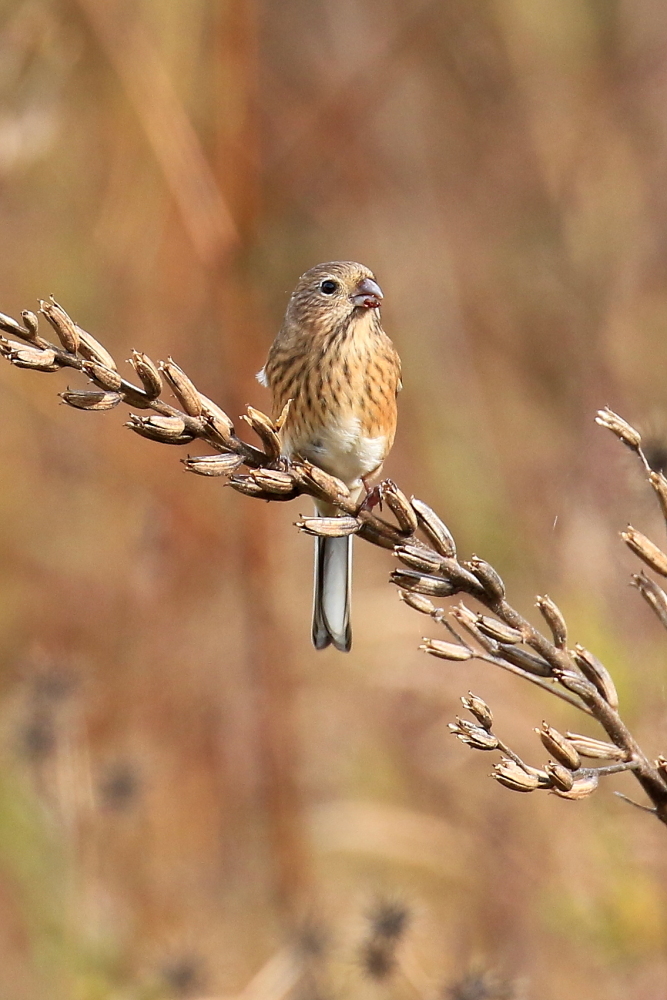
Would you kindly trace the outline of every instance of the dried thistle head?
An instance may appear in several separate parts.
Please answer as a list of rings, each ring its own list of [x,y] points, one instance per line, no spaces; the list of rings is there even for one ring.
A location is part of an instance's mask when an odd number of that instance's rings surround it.
[[[368,912],[369,929],[374,937],[396,942],[403,937],[408,928],[411,918],[411,912],[407,904],[397,899],[379,898],[373,903]]]

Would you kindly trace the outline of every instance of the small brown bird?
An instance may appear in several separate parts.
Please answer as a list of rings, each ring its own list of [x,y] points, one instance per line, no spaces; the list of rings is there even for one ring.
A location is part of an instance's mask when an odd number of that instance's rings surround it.
[[[396,350],[382,328],[379,310],[383,295],[371,270],[355,262],[338,261],[317,265],[301,276],[289,301],[283,325],[274,342],[258,379],[272,390],[274,418],[291,402],[281,433],[284,456],[303,458],[344,482],[357,500],[373,475],[378,474],[394,440],[397,418],[396,398],[401,386],[401,364]],[[350,603],[352,537],[316,538],[314,599],[312,637],[315,648],[322,649],[331,643],[342,652],[351,648]],[[316,511],[322,516],[337,514],[336,510],[318,502]]]

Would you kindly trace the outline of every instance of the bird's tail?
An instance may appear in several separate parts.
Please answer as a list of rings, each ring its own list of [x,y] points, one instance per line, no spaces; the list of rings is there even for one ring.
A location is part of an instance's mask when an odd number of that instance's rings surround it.
[[[350,603],[352,564],[352,545],[353,535],[341,537],[316,537],[314,592],[312,635],[313,644],[318,649],[322,649],[333,643],[336,649],[347,652],[351,647]]]

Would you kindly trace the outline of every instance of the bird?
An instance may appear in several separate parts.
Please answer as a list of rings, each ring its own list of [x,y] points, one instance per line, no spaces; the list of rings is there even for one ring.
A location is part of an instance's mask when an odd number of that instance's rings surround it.
[[[300,276],[289,300],[283,324],[270,349],[265,365],[256,378],[273,392],[273,419],[282,414],[281,453],[287,459],[302,459],[343,481],[356,501],[369,492],[369,481],[379,474],[394,441],[397,421],[397,395],[401,388],[401,363],[396,349],[382,327],[380,312],[383,294],[372,270],[354,261],[335,261],[316,265]],[[350,601],[352,558],[352,537],[316,537],[312,640],[318,650],[331,645],[346,653],[351,647]],[[317,501],[316,512],[320,517],[340,514],[334,506]]]

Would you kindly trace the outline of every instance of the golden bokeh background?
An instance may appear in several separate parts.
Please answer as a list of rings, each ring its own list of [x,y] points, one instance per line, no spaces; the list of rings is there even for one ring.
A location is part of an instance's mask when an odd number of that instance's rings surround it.
[[[573,638],[592,648],[615,674],[624,716],[650,756],[665,750],[665,637],[627,581],[634,564],[617,537],[628,520],[660,541],[661,525],[638,468],[592,417],[606,403],[645,429],[655,454],[667,448],[667,8],[657,0],[337,0],[0,0],[0,310],[14,316],[51,293],[120,360],[134,348],[174,360],[234,417],[249,403],[268,408],[267,393],[255,381],[297,275],[317,261],[352,257],[374,268],[385,294],[384,320],[405,365],[399,433],[385,472],[442,513],[465,556],[476,551],[501,570],[515,604],[530,615],[535,593],[548,592],[567,613]],[[560,728],[583,726],[562,704],[488,667],[431,660],[416,650],[425,625],[387,586],[391,555],[357,543],[352,654],[316,653],[310,645],[311,542],[292,527],[305,503],[265,505],[183,472],[181,451],[140,440],[122,427],[123,413],[85,414],[57,404],[67,376],[43,374],[0,366],[0,994],[3,1000],[138,1000],[174,997],[318,1000],[446,997],[471,970],[488,970],[515,984],[515,996],[545,1000],[663,1000],[667,992],[667,854],[663,827],[611,795],[614,787],[639,796],[631,778],[609,782],[582,804],[508,792],[489,780],[490,759],[453,741],[446,728],[470,687],[492,704],[501,735],[537,765],[545,755],[532,730],[544,717]],[[368,906],[382,899],[402,900],[412,913],[397,973],[374,982],[360,959]],[[315,973],[295,982],[290,962],[307,928],[324,942]]]

